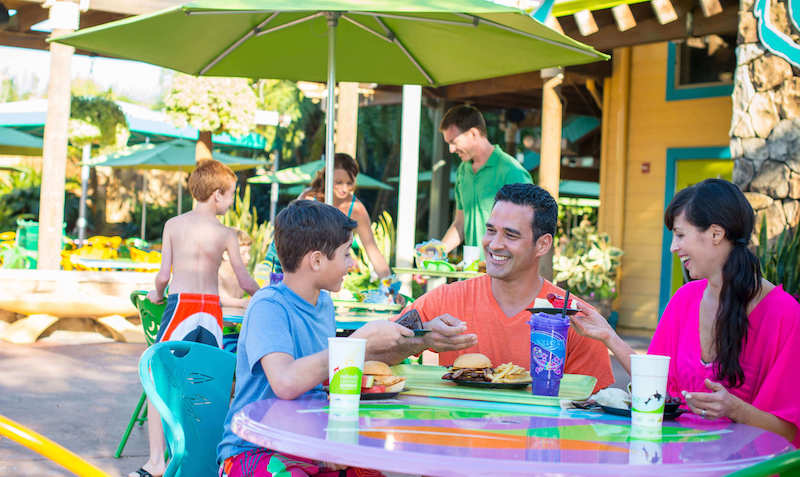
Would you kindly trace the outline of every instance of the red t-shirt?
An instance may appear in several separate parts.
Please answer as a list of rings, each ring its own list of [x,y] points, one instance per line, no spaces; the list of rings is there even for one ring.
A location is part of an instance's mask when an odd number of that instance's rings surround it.
[[[530,369],[530,313],[524,310],[512,317],[506,316],[496,301],[491,290],[491,279],[487,274],[479,277],[441,286],[420,297],[406,309],[417,309],[424,323],[444,314],[449,314],[465,322],[467,326],[467,333],[476,333],[479,343],[473,347],[458,351],[439,352],[439,364],[450,367],[458,355],[477,352],[484,354],[496,365],[511,362],[526,369]],[[608,351],[602,342],[581,336],[570,327],[568,333],[565,368],[566,373],[596,376],[597,383],[593,392],[609,386],[614,380]],[[544,298],[551,292],[563,296],[565,292],[545,279],[537,298]],[[528,307],[534,307],[532,302]]]

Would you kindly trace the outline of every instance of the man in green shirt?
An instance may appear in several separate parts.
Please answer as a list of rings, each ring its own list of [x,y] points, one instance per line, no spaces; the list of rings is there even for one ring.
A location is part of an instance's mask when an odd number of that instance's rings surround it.
[[[451,153],[457,154],[462,161],[457,170],[455,190],[456,208],[453,221],[442,239],[447,253],[461,244],[480,247],[482,238],[485,232],[485,225],[491,213],[495,196],[503,185],[515,183],[532,183],[531,176],[518,161],[488,141],[485,121],[481,113],[474,107],[463,105],[453,107],[446,112],[439,126]]]

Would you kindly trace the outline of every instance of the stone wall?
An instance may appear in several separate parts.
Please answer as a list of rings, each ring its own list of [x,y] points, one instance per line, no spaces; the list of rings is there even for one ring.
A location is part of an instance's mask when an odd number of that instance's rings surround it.
[[[731,130],[731,154],[735,161],[733,180],[745,193],[759,216],[758,228],[763,216],[767,216],[768,234],[771,239],[787,227],[795,228],[800,220],[800,71],[782,58],[767,51],[760,43],[757,32],[757,20],[753,13],[753,0],[741,0],[739,29]],[[771,21],[774,26],[800,44],[800,34],[790,25],[785,2],[771,0]]]

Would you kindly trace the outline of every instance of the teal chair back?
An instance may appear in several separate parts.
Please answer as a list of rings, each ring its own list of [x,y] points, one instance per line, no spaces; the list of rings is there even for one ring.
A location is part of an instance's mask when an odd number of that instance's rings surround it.
[[[796,476],[800,475],[800,449],[794,451],[779,455],[771,459],[749,467],[740,470],[730,474],[726,477],[764,477],[776,475],[783,477]]]
[[[171,458],[163,477],[211,477],[217,475],[216,448],[222,437],[224,420],[229,407],[235,364],[235,356],[218,348],[196,342],[178,341],[156,343],[144,352],[139,363],[139,374],[146,394],[159,411],[163,421]]]
[[[155,304],[146,298],[148,291],[137,290],[132,292],[130,296],[131,301],[138,311],[140,318],[147,345],[150,346],[155,342],[166,306],[166,299],[160,304]]]

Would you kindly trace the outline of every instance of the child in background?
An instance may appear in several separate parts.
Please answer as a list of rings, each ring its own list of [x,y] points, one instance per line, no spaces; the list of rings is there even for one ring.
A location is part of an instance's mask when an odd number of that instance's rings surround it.
[[[334,207],[316,201],[298,200],[279,213],[275,221],[275,244],[284,274],[283,282],[262,289],[254,295],[246,312],[238,344],[235,395],[226,419],[222,440],[217,451],[221,477],[269,477],[268,465],[271,459],[279,459],[293,477],[339,475],[340,466],[330,466],[301,457],[280,454],[272,450],[258,447],[238,437],[231,429],[231,418],[247,404],[269,398],[292,399],[317,393],[325,397],[321,385],[328,377],[328,337],[335,336],[334,304],[328,291],[339,291],[345,275],[354,262],[349,253],[356,222]],[[366,355],[368,360],[413,335],[412,331],[391,321],[377,321],[366,324],[351,336],[367,339]],[[350,468],[345,471],[348,476],[380,476],[378,471]]]
[[[236,177],[231,169],[216,160],[205,160],[200,162],[189,178],[189,189],[196,202],[194,209],[167,221],[163,229],[161,267],[155,279],[155,289],[149,292],[147,298],[154,303],[161,303],[166,286],[170,285],[170,292],[156,341],[194,341],[222,348],[222,312],[219,295],[218,274],[224,251],[229,255],[231,265],[240,287],[252,295],[260,288],[248,272],[241,258],[237,231],[222,225],[216,217],[226,212],[233,203]],[[128,477],[153,477],[162,475],[165,469],[165,441],[160,417],[156,409],[148,401],[148,430],[150,457],[146,463]]]

